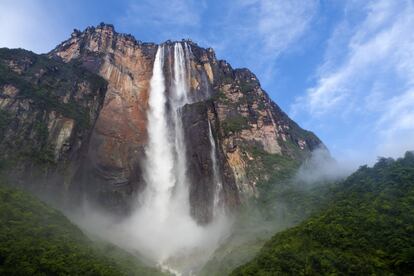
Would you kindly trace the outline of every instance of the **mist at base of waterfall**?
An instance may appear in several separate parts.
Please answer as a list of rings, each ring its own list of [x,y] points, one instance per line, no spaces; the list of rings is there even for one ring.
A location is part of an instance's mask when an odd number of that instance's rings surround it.
[[[150,212],[138,209],[137,212],[121,220],[96,209],[85,202],[81,212],[76,214],[69,214],[69,217],[89,235],[93,237],[95,236],[114,244],[133,254],[142,261],[151,266],[155,266],[161,269],[177,275],[193,275],[197,273],[211,257],[214,252],[226,239],[231,234],[233,222],[233,219],[223,214],[217,215],[213,221],[207,225],[199,225],[190,217],[176,216],[172,214],[161,221],[154,222],[152,212]]]

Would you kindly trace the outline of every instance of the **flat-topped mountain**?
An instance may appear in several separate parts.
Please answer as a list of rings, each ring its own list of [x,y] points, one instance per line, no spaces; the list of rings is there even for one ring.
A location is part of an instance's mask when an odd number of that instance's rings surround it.
[[[85,196],[106,209],[122,213],[130,211],[139,196],[147,191],[161,162],[168,174],[165,181],[171,183],[164,191],[179,190],[180,182],[188,197],[192,217],[200,223],[208,223],[213,217],[216,206],[231,211],[247,198],[257,194],[256,185],[268,178],[269,172],[262,169],[279,170],[289,162],[298,166],[314,149],[325,146],[313,133],[302,129],[283,112],[261,87],[258,78],[247,69],[234,69],[226,61],[217,59],[213,50],[203,48],[188,40],[174,42],[168,41],[160,45],[140,42],[130,35],[118,34],[112,25],[102,24],[81,31],[75,30],[70,37],[46,55],[38,55],[22,50],[0,49],[0,131],[0,152],[10,169],[8,174],[18,178],[21,185],[52,192],[56,201],[80,202]]]

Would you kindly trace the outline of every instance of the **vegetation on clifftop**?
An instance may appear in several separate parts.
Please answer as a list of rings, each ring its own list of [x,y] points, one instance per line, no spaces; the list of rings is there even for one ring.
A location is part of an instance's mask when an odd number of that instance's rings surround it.
[[[14,49],[0,48],[0,87],[7,84],[12,85],[18,89],[19,93],[18,97],[30,99],[32,104],[42,110],[47,111],[55,111],[66,117],[75,119],[81,127],[87,128],[90,120],[88,110],[83,107],[71,97],[67,100],[63,100],[63,96],[70,95],[72,91],[76,90],[77,85],[81,85],[82,82],[86,82],[91,91],[106,90],[106,81],[102,78],[78,66],[57,61],[42,55],[37,55],[31,52],[20,49]],[[16,70],[10,70],[12,66]]]

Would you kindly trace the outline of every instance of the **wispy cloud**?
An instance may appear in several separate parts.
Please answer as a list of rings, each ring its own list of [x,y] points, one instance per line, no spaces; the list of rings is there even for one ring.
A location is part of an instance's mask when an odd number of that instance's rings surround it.
[[[377,147],[377,151],[386,156],[390,155],[392,156],[396,156],[400,155],[407,150],[414,150],[414,87],[411,88],[400,95],[395,96],[388,100],[385,106],[386,109],[380,117],[376,125],[378,132],[381,136],[381,140]]]
[[[314,0],[308,1],[297,1],[299,0],[285,1],[280,0],[276,1],[266,0],[258,2],[260,11],[257,18],[257,26],[253,26],[252,32],[258,31],[265,47],[265,51],[269,54],[276,56],[287,49],[290,45],[303,35],[309,26],[316,13],[319,2]]]
[[[131,2],[121,24],[131,24],[141,28],[158,26],[159,30],[155,35],[157,40],[170,39],[176,39],[190,37],[201,44],[214,47],[220,56],[231,59],[239,66],[245,66],[251,68],[261,76],[270,78],[274,73],[275,62],[282,53],[289,51],[291,46],[302,37],[309,27],[318,10],[319,1],[315,0],[304,1],[300,0],[243,0],[228,2],[181,0],[168,1],[164,0],[146,0],[138,2]]]
[[[279,0],[274,1],[270,0],[247,0],[245,1],[239,1],[235,4],[231,5],[230,9],[222,26],[224,37],[220,37],[224,46],[230,50],[234,49],[234,45],[243,45],[239,54],[241,62],[245,62],[249,67],[258,72],[266,79],[274,77],[276,66],[276,61],[281,54],[289,51],[292,47],[307,31],[318,11],[319,1],[313,0],[308,1],[292,0],[287,1]]]
[[[317,77],[316,84],[308,89],[306,95],[298,98],[292,109],[293,114],[303,113],[308,114],[320,121],[324,121],[326,117],[337,118],[337,123],[334,127],[341,127],[341,122],[348,119],[354,121],[357,125],[366,122],[369,131],[378,136],[376,140],[377,154],[381,153],[385,142],[389,147],[393,144],[406,149],[414,146],[414,39],[411,32],[414,28],[414,7],[412,1],[380,0],[382,1],[368,1],[361,7],[361,2],[350,2],[344,21],[337,28],[328,44],[327,54],[324,62],[317,71]],[[413,139],[404,141],[396,135],[402,131]],[[341,39],[336,39],[342,35]]]

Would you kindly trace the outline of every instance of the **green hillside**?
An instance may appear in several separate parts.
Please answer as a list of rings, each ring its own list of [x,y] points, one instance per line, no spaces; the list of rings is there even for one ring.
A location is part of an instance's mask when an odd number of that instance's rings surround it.
[[[232,233],[214,253],[207,263],[199,273],[200,276],[218,276],[230,274],[236,268],[253,259],[268,240],[276,233],[298,224],[323,207],[329,200],[332,194],[331,187],[335,185],[331,183],[321,183],[309,186],[294,177],[301,164],[292,159],[275,154],[269,154],[257,149],[253,151],[255,160],[249,163],[249,174],[254,178],[262,179],[257,184],[259,196],[244,204],[238,212]]]
[[[98,245],[93,243],[74,225],[62,214],[25,192],[0,185],[0,275],[163,275],[156,270],[143,265],[133,256],[112,245]]]
[[[364,166],[336,187],[333,198],[327,206],[297,226],[279,233],[266,243],[259,253],[253,260],[233,271],[232,275],[413,275],[414,271],[414,154],[409,152],[404,157],[397,160],[381,158],[373,168]]]

